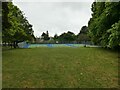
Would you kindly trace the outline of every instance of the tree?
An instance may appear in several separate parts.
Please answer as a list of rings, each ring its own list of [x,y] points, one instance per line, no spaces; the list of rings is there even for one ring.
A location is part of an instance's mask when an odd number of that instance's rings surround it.
[[[87,36],[88,31],[88,27],[87,26],[83,26],[77,36],[77,42],[83,42],[81,41],[87,42],[85,41],[90,41],[90,39],[88,35]]]
[[[109,47],[111,48],[120,47],[120,44],[118,42],[118,38],[115,37],[119,37],[119,31],[118,33],[119,29],[118,30],[119,26],[120,12],[119,7],[120,9],[120,2],[94,2],[92,5],[92,13],[93,11],[92,17],[89,22],[88,25],[89,30],[89,34],[91,38],[94,43],[100,45],[104,47]],[[113,42],[114,39],[114,44]],[[118,34],[115,34],[116,33]]]
[[[53,38],[53,40],[56,42],[54,43],[58,43],[58,41],[59,37],[56,33]]]
[[[41,36],[42,39],[46,41],[50,39],[48,31],[47,30],[45,34],[44,31]]]
[[[113,48],[118,48],[120,45],[120,20],[111,26],[113,27],[106,31],[109,33],[110,33],[108,40],[109,40],[109,46]]]
[[[58,35],[56,34],[55,34],[53,39],[56,40],[58,39]]]
[[[88,30],[88,27],[87,26],[83,26],[81,29],[79,35],[80,33],[87,34]]]
[[[61,42],[65,43],[69,43],[75,41],[76,37],[74,33],[69,31],[67,33],[63,33],[59,36],[58,40]]]
[[[8,33],[8,30],[10,26],[10,24],[8,20],[9,9],[8,6],[8,2],[2,2],[2,34],[3,36],[2,37],[4,42],[6,43],[9,38],[8,35],[9,37]]]
[[[3,23],[2,21],[3,25],[3,33],[2,38],[3,36],[3,42],[13,43],[14,44],[14,48],[16,48],[18,42],[23,41],[31,41],[34,37],[32,27],[31,23],[30,25],[28,21],[26,18],[25,16],[24,18],[23,12],[16,6],[12,4],[14,3],[10,2],[7,2],[7,5],[5,2],[5,7],[3,3],[3,8],[6,7],[9,9],[5,9],[1,10],[4,12],[2,13],[6,12],[7,10],[7,16],[6,13],[2,15],[4,16],[2,16],[3,18]],[[8,23],[8,26],[4,25]],[[5,21],[6,20],[8,21]]]

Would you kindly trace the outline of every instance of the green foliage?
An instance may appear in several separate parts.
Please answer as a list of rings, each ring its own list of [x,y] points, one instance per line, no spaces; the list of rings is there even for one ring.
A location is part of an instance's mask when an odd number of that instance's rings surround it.
[[[41,34],[42,39],[46,41],[50,39],[48,31],[45,33],[43,31],[42,36]]]
[[[88,35],[87,36],[88,31],[88,27],[87,26],[83,26],[80,31],[80,33],[78,33],[77,38],[77,42],[85,41],[89,41],[90,39]]]
[[[8,19],[8,15],[9,11],[8,6],[8,2],[2,2],[2,29],[5,30],[5,28],[8,28],[10,24],[9,25]]]
[[[112,29],[111,27],[108,31],[109,34],[110,32],[109,39],[108,37],[109,41],[109,46],[113,48],[114,47],[120,46],[120,19],[119,22],[112,25]]]
[[[76,37],[74,33],[69,31],[66,33],[62,33],[58,38],[58,39],[60,42],[64,42],[69,43],[75,41]]]
[[[58,40],[58,35],[56,33],[53,38],[54,40]]]
[[[104,47],[108,47],[113,48],[119,46],[120,46],[119,43],[118,39],[119,37],[119,31],[117,30],[120,30],[116,28],[119,27],[120,27],[119,25],[120,25],[118,21],[120,20],[120,12],[119,10],[120,6],[120,2],[94,2],[92,5],[92,10],[93,12],[92,17],[89,22],[88,25],[89,30],[89,34],[91,38],[92,41],[96,44],[98,44]]]
[[[8,42],[23,41],[28,41],[26,40],[31,41],[32,39],[33,38],[34,38],[32,27],[31,23],[30,25],[29,23],[25,16],[24,17],[23,12],[16,6],[12,4],[14,3],[10,2],[7,2],[9,3],[3,3],[3,11],[2,9],[3,13],[3,42]],[[9,9],[4,9],[6,7]],[[8,25],[10,26],[6,26],[6,24]]]

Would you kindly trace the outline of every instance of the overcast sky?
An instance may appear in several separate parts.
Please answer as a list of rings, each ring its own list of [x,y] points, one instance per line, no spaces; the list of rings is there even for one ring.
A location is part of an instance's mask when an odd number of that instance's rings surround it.
[[[41,36],[42,33],[47,31],[48,30],[50,36],[54,36],[54,34],[58,34],[59,35],[64,32],[71,31],[75,33],[76,34],[78,34],[82,26],[86,25],[87,27],[88,23],[88,22],[91,16],[91,5],[94,0],[90,0],[92,1],[82,2],[14,2],[14,5],[17,5],[20,9],[21,10],[25,13],[25,17],[27,17],[27,20],[33,25],[34,35],[38,37]]]

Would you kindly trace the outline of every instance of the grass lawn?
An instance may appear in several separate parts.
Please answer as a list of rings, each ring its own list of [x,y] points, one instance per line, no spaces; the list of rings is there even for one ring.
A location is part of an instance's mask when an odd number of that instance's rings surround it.
[[[20,49],[3,50],[3,54],[2,69],[3,69],[2,78],[3,79],[2,84],[3,88],[26,88],[24,87],[33,88],[82,88],[103,88],[103,87],[107,88],[118,87],[118,54],[115,52],[110,51],[102,49],[103,48],[87,48],[81,47],[77,48],[61,47],[54,48],[40,47],[40,48]]]

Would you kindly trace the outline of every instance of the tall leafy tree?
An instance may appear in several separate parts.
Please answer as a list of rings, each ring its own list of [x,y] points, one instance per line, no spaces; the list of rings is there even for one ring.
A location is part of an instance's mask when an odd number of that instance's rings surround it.
[[[2,37],[4,42],[6,43],[8,40],[9,39],[8,34],[8,30],[10,26],[10,24],[8,20],[9,9],[8,6],[8,2],[2,2],[2,34],[3,36]]]
[[[41,36],[43,40],[47,41],[48,40],[50,39],[48,31],[47,30],[45,34],[44,31]]]
[[[120,2],[94,2],[92,5],[92,17],[89,22],[88,25],[89,30],[89,34],[92,40],[95,44],[98,44],[104,47],[108,47],[113,48],[120,47],[120,43],[118,42],[118,38],[115,38],[120,36],[119,31],[119,29],[116,29],[119,27],[120,13],[120,9],[119,11],[120,6]],[[112,43],[113,39],[114,37],[114,43]],[[117,31],[117,35],[116,33]]]
[[[87,35],[88,31],[88,27],[87,26],[83,26],[77,36],[77,42],[79,42],[79,43],[83,41],[85,42],[90,40],[89,36]]]
[[[62,33],[58,38],[58,39],[60,42],[69,43],[75,41],[76,37],[76,35],[72,32],[68,31],[67,33]]]
[[[54,40],[58,40],[58,35],[56,33],[53,38]]]
[[[8,2],[7,5],[6,4],[6,3],[4,4],[8,7],[7,11],[8,10],[7,16],[6,16],[7,20],[7,22],[4,22],[6,20],[6,19],[3,18],[3,26],[4,28],[3,29],[3,40],[4,42],[13,43],[15,48],[16,48],[17,43],[20,41],[31,41],[34,37],[32,27],[31,23],[30,25],[28,21],[21,10],[16,6],[15,5],[14,6],[12,2]],[[10,23],[8,24],[9,26],[10,27],[4,26],[4,25],[4,23],[7,24],[5,23]],[[3,12],[6,12],[6,10],[3,9]],[[4,15],[3,13],[3,17],[6,17]]]

